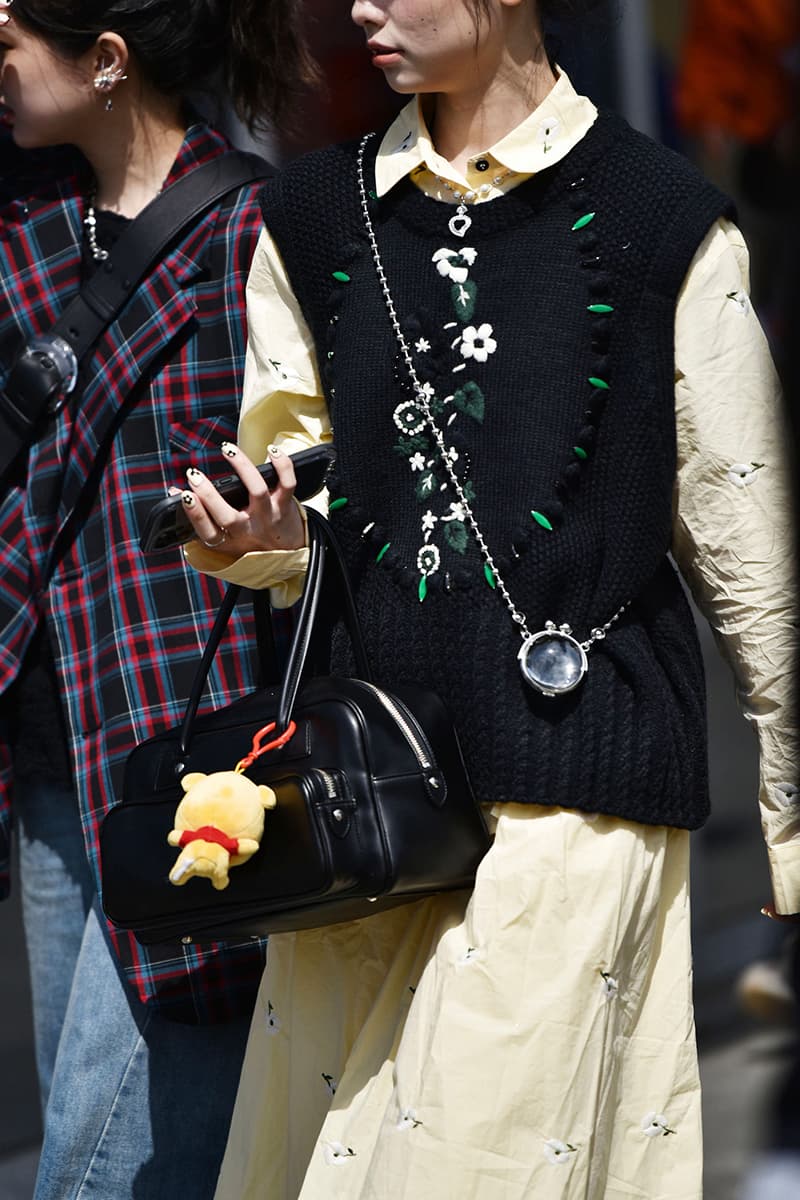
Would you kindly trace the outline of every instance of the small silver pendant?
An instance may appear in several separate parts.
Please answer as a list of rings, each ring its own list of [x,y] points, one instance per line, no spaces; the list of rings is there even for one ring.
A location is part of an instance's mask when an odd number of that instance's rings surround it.
[[[588,669],[588,659],[585,650],[573,635],[569,625],[557,626],[552,622],[547,622],[544,629],[525,638],[518,655],[521,671],[526,683],[545,696],[551,697],[569,693],[580,685]]]
[[[456,213],[448,222],[451,233],[455,236],[461,238],[465,236],[472,224],[472,219],[468,214],[466,206],[462,203],[460,204]]]

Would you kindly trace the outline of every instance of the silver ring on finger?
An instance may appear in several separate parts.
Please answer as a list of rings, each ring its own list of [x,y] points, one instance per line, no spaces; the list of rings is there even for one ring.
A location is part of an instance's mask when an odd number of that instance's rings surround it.
[[[208,541],[204,539],[200,539],[203,545],[210,549],[214,549],[219,547],[226,541],[228,534],[227,530],[223,527],[219,527],[219,535],[214,541]]]

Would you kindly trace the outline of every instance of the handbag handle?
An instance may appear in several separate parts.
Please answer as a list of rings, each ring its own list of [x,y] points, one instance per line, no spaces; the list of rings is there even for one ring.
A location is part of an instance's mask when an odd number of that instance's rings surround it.
[[[295,630],[280,690],[276,723],[276,736],[288,728],[310,646],[322,590],[326,562],[329,551],[336,569],[343,603],[345,625],[353,648],[358,677],[370,683],[372,676],[348,571],[341,548],[326,519],[312,509],[306,508],[309,546],[309,562]],[[188,754],[198,709],[212,663],[231,615],[243,589],[238,585],[229,585],[218,612],[195,675],[180,731],[179,746],[182,757]]]

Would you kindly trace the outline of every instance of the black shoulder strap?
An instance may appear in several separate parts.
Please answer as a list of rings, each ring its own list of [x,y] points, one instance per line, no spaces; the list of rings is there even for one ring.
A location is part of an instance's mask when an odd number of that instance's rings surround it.
[[[49,332],[25,347],[12,367],[0,397],[0,478],[37,435],[45,413],[57,411],[65,397],[65,376],[71,374],[68,364],[79,365],[119,313],[150,268],[181,233],[230,192],[274,174],[274,168],[256,156],[233,150],[190,172],[157,196],[124,231],[109,257],[66,308]]]

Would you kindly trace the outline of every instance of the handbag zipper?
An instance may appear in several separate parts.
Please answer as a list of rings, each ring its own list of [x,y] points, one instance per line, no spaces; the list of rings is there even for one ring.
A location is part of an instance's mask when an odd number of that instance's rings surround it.
[[[374,685],[358,679],[360,686],[366,688],[376,696],[393,718],[400,728],[413,751],[422,770],[431,770],[434,766],[431,755],[427,747],[412,725],[408,715],[400,706],[398,702]]]
[[[317,774],[322,777],[326,790],[328,798],[335,799],[339,798],[336,786],[336,782],[334,776],[329,772],[317,767]]]

